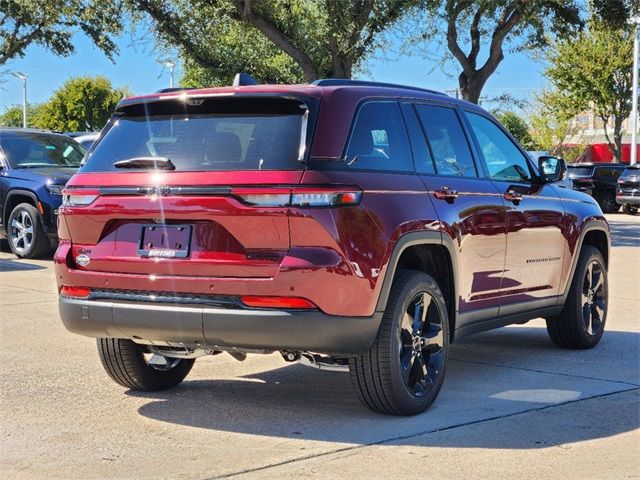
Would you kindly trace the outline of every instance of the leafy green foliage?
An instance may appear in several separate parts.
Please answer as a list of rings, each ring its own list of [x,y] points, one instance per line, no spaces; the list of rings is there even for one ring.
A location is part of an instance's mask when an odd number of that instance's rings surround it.
[[[238,22],[228,21],[215,28],[215,35],[218,41],[212,42],[208,55],[220,58],[219,64],[212,66],[203,66],[187,55],[183,55],[183,75],[179,84],[185,87],[214,86],[229,85],[237,72],[248,72],[262,83],[300,83],[304,81],[301,69],[286,53],[276,47],[257,30],[244,26]]]
[[[23,121],[22,115],[23,111],[22,105],[15,105],[7,108],[0,116],[0,126],[9,127],[22,127]],[[40,115],[41,104],[30,104],[27,108],[27,125],[30,127],[36,127],[36,118]]]
[[[591,0],[590,2],[592,11],[594,18],[609,28],[618,29],[624,29],[632,15],[640,13],[640,3],[636,0]]]
[[[549,151],[559,155],[564,141],[566,138],[574,133],[571,128],[571,121],[574,116],[573,107],[570,103],[567,103],[566,97],[553,90],[545,90],[541,94],[537,95],[533,111],[529,116],[531,124],[531,134],[534,141],[540,149]]]
[[[121,32],[120,13],[120,0],[105,1],[97,0],[0,0],[0,66],[12,59],[24,56],[25,49],[32,44],[41,45],[57,55],[66,56],[74,52],[72,41],[73,32],[79,30],[86,34],[111,60],[117,51],[112,36]]]
[[[617,30],[598,22],[591,22],[588,30],[577,35],[573,38],[555,42],[548,55],[549,66],[545,72],[556,92],[549,100],[551,107],[565,117],[573,116],[587,109],[592,109],[601,120],[613,155],[619,161],[621,156],[622,122],[631,114],[632,92],[633,48],[632,31],[627,27]],[[610,138],[607,125],[610,119],[614,121],[613,139]]]
[[[534,149],[536,146],[529,131],[529,127],[524,119],[515,113],[510,111],[504,112],[494,112],[494,114],[500,122],[518,141],[525,149],[530,150]]]
[[[206,85],[228,83],[235,73],[243,71],[251,74],[263,83],[312,81],[322,77],[350,78],[355,69],[384,42],[383,34],[400,21],[420,0],[361,0],[355,1],[321,0],[207,0],[127,0],[129,7],[135,12],[144,12],[152,21],[160,45],[172,45],[180,49],[185,63],[185,85]]]
[[[52,98],[41,107],[34,119],[34,125],[38,127],[61,131],[93,131],[101,129],[105,124],[120,100],[130,93],[125,89],[114,89],[108,79],[100,76],[96,77],[80,77],[72,78],[53,94]]]

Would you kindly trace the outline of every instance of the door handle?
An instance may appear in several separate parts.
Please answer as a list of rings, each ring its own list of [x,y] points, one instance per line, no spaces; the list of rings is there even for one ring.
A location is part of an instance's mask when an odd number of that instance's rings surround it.
[[[438,191],[434,192],[434,194],[435,198],[439,199],[443,199],[448,201],[452,201],[456,199],[458,196],[458,191],[453,190],[446,186],[444,186]]]
[[[523,197],[522,194],[519,193],[512,190],[508,190],[504,195],[505,200],[510,201],[514,203],[517,203],[521,201]]]

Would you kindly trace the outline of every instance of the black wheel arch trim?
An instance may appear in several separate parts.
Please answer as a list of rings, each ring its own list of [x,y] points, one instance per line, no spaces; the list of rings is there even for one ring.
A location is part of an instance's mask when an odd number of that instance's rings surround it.
[[[15,196],[25,196],[30,198],[34,201],[34,205],[37,210],[37,205],[39,201],[38,197],[34,192],[17,188],[9,191],[6,196],[4,202],[2,220],[2,224],[5,226],[11,213],[8,207],[10,203],[10,199]]]
[[[446,248],[449,254],[453,279],[453,293],[455,301],[454,309],[456,314],[458,310],[458,296],[457,259],[457,255],[453,239],[439,231],[420,231],[416,232],[410,232],[403,235],[396,241],[393,251],[388,262],[382,285],[376,306],[376,312],[383,312],[386,308],[387,303],[400,258],[404,251],[408,248],[419,245],[437,245]]]
[[[586,235],[590,232],[595,231],[600,231],[604,233],[607,243],[606,251],[603,255],[607,264],[606,266],[608,271],[609,264],[611,245],[610,230],[606,221],[597,219],[593,219],[587,221],[584,223],[577,242],[575,248],[569,273],[566,278],[566,283],[563,293],[559,296],[558,301],[560,305],[563,305],[567,298],[575,273]]]

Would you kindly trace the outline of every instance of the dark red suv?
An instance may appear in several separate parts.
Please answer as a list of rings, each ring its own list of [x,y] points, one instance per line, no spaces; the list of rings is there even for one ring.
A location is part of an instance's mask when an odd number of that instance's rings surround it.
[[[60,244],[55,257],[62,321],[70,331],[96,338],[104,368],[116,382],[131,389],[156,390],[174,387],[186,377],[197,356],[227,352],[241,360],[248,353],[280,352],[286,361],[299,361],[322,369],[349,370],[360,399],[375,411],[405,416],[428,409],[442,387],[450,342],[472,333],[544,316],[552,342],[567,348],[595,347],[603,333],[607,309],[608,226],[596,202],[587,195],[553,185],[567,174],[563,160],[543,156],[537,166],[497,121],[479,107],[433,91],[393,85],[341,80],[322,80],[310,85],[253,85],[165,92],[123,100],[88,154],[84,165],[67,185],[60,214]]]

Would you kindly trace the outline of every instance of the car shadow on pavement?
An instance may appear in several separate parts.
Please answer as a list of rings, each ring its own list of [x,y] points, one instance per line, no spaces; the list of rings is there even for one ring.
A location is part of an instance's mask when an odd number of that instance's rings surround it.
[[[420,435],[480,423],[484,420],[506,418],[530,411],[553,411],[552,406],[560,404],[586,404],[590,398],[605,398],[615,392],[638,389],[637,383],[600,380],[609,369],[624,361],[627,377],[638,380],[638,348],[640,333],[608,332],[598,349],[577,352],[552,347],[542,328],[511,328],[508,335],[490,332],[476,336],[453,348],[446,381],[438,399],[429,411],[414,417],[393,417],[372,413],[360,404],[352,388],[348,374],[320,371],[296,364],[231,379],[186,381],[174,390],[156,393],[126,392],[131,396],[149,399],[138,409],[141,416],[159,421],[199,428],[263,436],[334,442],[363,445],[398,439],[404,444],[431,444]],[[589,422],[590,428],[569,428],[540,442],[521,434],[508,439],[489,434],[470,438],[465,447],[482,448],[539,448],[609,436],[637,429],[640,423],[637,401],[621,405],[615,421],[599,422],[579,415],[576,421]],[[456,446],[460,439],[449,442],[440,434],[439,446]],[[621,358],[617,350],[627,350],[627,356]],[[588,368],[599,363],[603,371]],[[551,423],[546,430],[553,431]]]
[[[4,259],[0,261],[0,272],[24,271],[45,269],[47,267],[26,263],[21,260],[8,260]]]
[[[636,223],[626,223],[613,221],[609,223],[611,234],[612,247],[640,247],[640,224]]]

